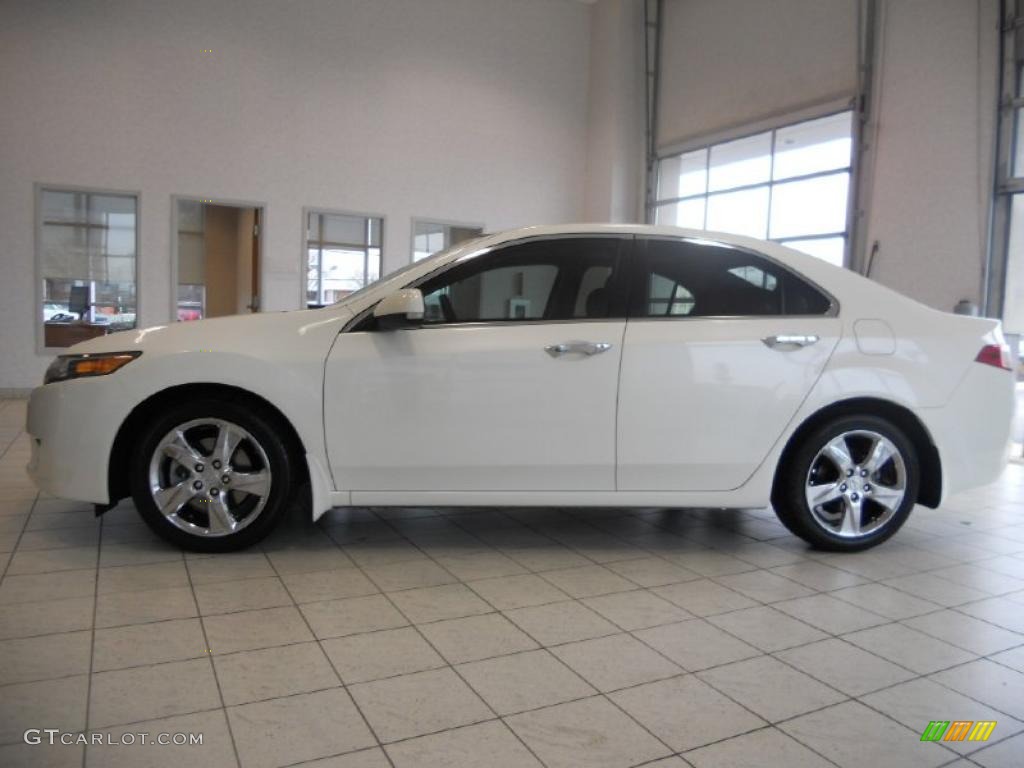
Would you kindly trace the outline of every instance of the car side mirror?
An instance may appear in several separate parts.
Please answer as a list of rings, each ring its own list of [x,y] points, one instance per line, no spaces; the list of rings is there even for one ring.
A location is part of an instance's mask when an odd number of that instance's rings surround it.
[[[424,315],[424,302],[422,292],[416,288],[405,288],[387,296],[376,305],[373,314],[378,323],[378,327],[384,330],[392,330],[411,327],[415,326],[422,322]]]

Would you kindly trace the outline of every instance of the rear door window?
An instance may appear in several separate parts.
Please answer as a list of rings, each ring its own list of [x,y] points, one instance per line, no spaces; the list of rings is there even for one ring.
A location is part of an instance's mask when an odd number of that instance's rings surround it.
[[[630,315],[634,317],[745,317],[788,315],[825,315],[832,306],[829,298],[798,276],[765,257],[743,250],[718,245],[676,240],[648,239],[641,244],[633,273]]]

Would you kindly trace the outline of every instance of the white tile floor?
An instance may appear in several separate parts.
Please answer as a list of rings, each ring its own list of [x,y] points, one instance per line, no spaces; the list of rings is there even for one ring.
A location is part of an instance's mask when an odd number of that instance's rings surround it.
[[[256,550],[228,556],[186,555],[154,539],[126,502],[98,520],[87,505],[38,497],[23,471],[28,454],[23,401],[0,403],[0,766],[285,766],[305,763],[323,768],[462,766],[697,766],[1024,766],[1024,465],[1011,465],[1000,482],[933,511],[919,508],[896,539],[871,552],[848,556],[812,552],[782,529],[769,511],[337,509],[315,526],[296,518]],[[997,720],[990,742],[921,743],[920,734],[930,720]],[[23,744],[27,727],[100,734],[104,743],[84,747]],[[202,732],[202,746],[147,746],[105,743],[136,733]]]

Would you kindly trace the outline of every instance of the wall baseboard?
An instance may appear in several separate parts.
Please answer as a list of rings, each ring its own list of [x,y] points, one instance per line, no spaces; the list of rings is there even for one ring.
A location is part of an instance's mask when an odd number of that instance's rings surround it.
[[[0,399],[27,399],[31,393],[32,388],[0,388]]]

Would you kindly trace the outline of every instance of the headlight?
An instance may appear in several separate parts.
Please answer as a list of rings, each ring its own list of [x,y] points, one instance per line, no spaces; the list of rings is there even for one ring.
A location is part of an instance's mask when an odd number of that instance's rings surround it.
[[[44,385],[55,382],[84,377],[101,376],[113,373],[139,356],[142,352],[135,351],[131,352],[100,353],[69,355],[62,355],[56,358],[49,366],[44,377]]]

